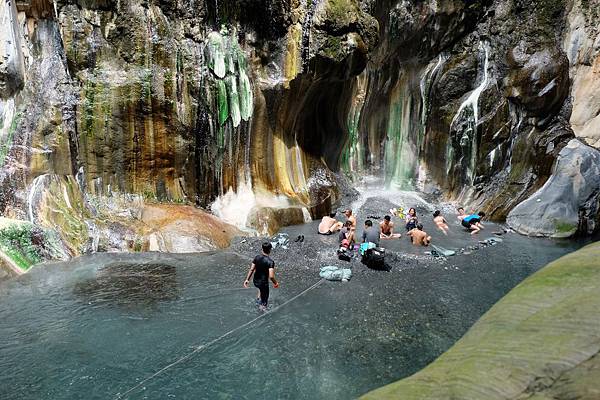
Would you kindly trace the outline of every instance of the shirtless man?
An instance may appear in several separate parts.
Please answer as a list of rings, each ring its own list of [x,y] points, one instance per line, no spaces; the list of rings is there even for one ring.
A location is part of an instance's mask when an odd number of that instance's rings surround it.
[[[329,235],[333,234],[341,229],[344,223],[338,221],[335,219],[336,213],[334,212],[328,216],[324,216],[321,221],[318,228],[318,233],[322,235]]]
[[[353,214],[351,209],[348,209],[344,211],[344,215],[346,216],[347,220],[352,222],[352,228],[355,229],[356,229],[356,219],[354,215]]]
[[[433,215],[433,220],[437,227],[439,229],[446,235],[448,234],[449,228],[447,222],[439,210],[436,210]]]
[[[391,217],[386,215],[383,220],[380,224],[380,238],[383,239],[387,239],[400,238],[402,234],[396,234],[393,232],[394,224],[395,223],[391,222]]]
[[[416,246],[428,246],[431,242],[431,236],[428,236],[426,232],[424,232],[422,224],[418,224],[417,227],[408,232],[408,234],[411,238],[412,244]]]

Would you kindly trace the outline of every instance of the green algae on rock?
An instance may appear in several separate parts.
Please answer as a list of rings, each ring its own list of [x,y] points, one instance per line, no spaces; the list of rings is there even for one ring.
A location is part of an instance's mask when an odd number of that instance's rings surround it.
[[[412,376],[366,394],[363,399],[443,400],[458,399],[466,400],[583,398],[594,399],[600,392],[600,380],[593,378],[600,366],[600,297],[597,292],[600,285],[600,243],[595,243],[551,263],[521,283],[488,311],[453,347],[424,369]]]
[[[19,220],[14,220],[0,217],[0,263],[4,263],[11,270],[18,275],[28,271],[34,265],[44,261],[55,260],[65,260],[67,257],[62,248],[62,244],[59,236],[53,230],[45,229],[28,222]]]

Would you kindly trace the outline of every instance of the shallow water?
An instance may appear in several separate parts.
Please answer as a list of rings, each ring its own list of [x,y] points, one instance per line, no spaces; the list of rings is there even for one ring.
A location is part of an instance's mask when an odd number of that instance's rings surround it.
[[[444,260],[433,260],[411,246],[405,238],[385,244],[390,251],[391,272],[370,271],[356,261],[347,264],[334,260],[336,238],[315,235],[316,223],[301,226],[286,228],[291,237],[304,233],[306,241],[273,251],[282,288],[271,292],[271,310],[265,317],[219,341],[129,393],[125,398],[138,399],[192,398],[207,399],[347,399],[418,371],[452,345],[489,307],[524,278],[548,262],[578,247],[577,243],[530,239],[515,235],[505,235],[503,243]],[[0,399],[112,399],[177,359],[190,353],[194,347],[206,343],[260,315],[253,301],[255,290],[240,288],[255,243],[248,242],[225,252],[195,255],[137,254],[130,255],[98,254],[63,263],[43,266],[18,279],[0,283]],[[325,263],[352,267],[354,275],[349,283],[326,282],[283,307],[277,307],[319,280],[318,268]],[[477,244],[477,240],[458,230],[448,238],[434,232],[436,242],[447,247]],[[394,250],[410,254],[394,256]]]

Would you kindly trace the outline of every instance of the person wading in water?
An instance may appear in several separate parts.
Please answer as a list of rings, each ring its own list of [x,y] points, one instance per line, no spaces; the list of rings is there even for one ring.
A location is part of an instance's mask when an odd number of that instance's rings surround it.
[[[269,256],[273,246],[268,242],[264,242],[262,245],[262,254],[256,256],[253,261],[243,284],[244,288],[248,288],[250,278],[254,275],[253,280],[254,285],[258,290],[257,303],[260,305],[261,309],[266,309],[268,304],[269,292],[269,280],[271,280],[274,288],[278,288],[279,284],[275,277],[275,263]]]

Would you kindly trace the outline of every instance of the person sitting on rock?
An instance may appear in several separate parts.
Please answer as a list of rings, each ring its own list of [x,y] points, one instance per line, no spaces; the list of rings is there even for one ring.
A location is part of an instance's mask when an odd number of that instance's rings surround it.
[[[355,231],[352,227],[352,222],[348,220],[348,221],[345,222],[344,226],[340,231],[339,236],[339,240],[340,244],[345,240],[347,240],[348,245],[350,245],[354,244],[355,240],[354,235],[355,237]]]
[[[472,235],[479,233],[484,227],[481,223],[481,219],[486,216],[484,212],[479,212],[478,214],[474,214],[470,215],[464,217],[461,222],[462,226],[470,230]]]
[[[348,209],[344,211],[344,215],[346,216],[347,220],[351,222],[352,224],[352,229],[355,230],[357,222],[355,217],[351,209]]]
[[[415,208],[410,208],[406,216],[405,220],[406,224],[405,226],[407,231],[411,231],[413,229],[417,227],[418,221],[417,214]]]
[[[394,227],[394,223],[392,222],[391,221],[391,217],[389,215],[385,215],[384,219],[380,224],[380,238],[383,239],[389,239],[400,238],[401,234],[397,233],[397,234],[393,232]]]
[[[449,228],[447,222],[439,210],[436,210],[433,215],[433,220],[437,227],[439,229],[446,235],[448,234]]]
[[[373,224],[371,220],[366,220],[365,223],[365,228],[362,235],[362,242],[365,243],[373,243],[378,246],[379,246],[380,241],[380,237],[379,230],[373,227]]]
[[[343,223],[335,219],[336,214],[337,213],[333,212],[328,215],[324,216],[318,227],[318,233],[322,235],[331,235],[338,231],[343,227]]]
[[[423,224],[417,224],[416,228],[415,228],[408,232],[408,235],[411,239],[412,244],[416,246],[428,246],[431,242],[431,238],[423,229]]]

